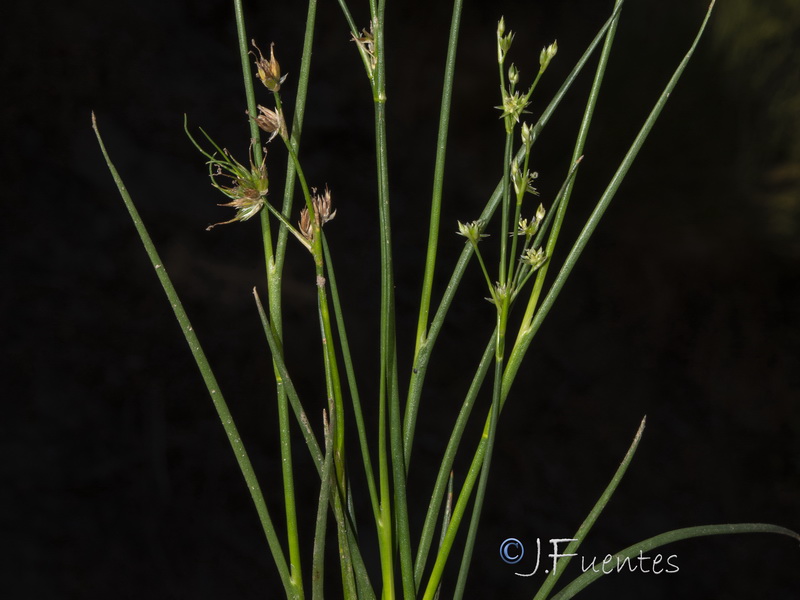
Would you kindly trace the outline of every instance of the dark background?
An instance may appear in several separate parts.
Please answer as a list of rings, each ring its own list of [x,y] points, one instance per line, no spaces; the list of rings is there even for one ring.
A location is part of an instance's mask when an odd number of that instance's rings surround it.
[[[14,4],[3,20],[4,253],[3,315],[5,380],[0,487],[1,591],[8,598],[274,598],[282,595],[255,512],[206,392],[96,146],[89,120],[94,109],[109,150],[155,240],[220,380],[278,523],[282,523],[276,422],[268,354],[249,290],[263,287],[263,256],[256,222],[203,231],[208,224],[231,217],[208,184],[203,160],[181,131],[183,114],[243,158],[248,137],[231,3],[210,1]],[[709,31],[641,155],[532,347],[502,419],[468,597],[532,598],[537,582],[521,579],[499,559],[498,545],[516,536],[533,552],[536,538],[570,537],[622,459],[643,414],[649,425],[629,473],[580,552],[598,557],[665,530],[706,523],[769,522],[800,529],[799,331],[800,89],[797,59],[800,11],[791,0],[762,2],[721,2]],[[378,311],[378,267],[371,101],[368,86],[336,2],[321,2],[302,155],[312,185],[330,185],[339,214],[328,226],[368,416],[374,424]],[[465,3],[442,226],[438,293],[461,247],[454,221],[475,219],[499,177],[503,136],[498,111],[494,34],[499,15],[518,33],[511,55],[529,83],[542,46],[558,38],[559,50],[530,107],[534,119],[606,17],[613,2],[580,1]],[[401,374],[408,373],[421,277],[449,2],[389,2],[388,105]],[[559,262],[694,35],[704,2],[628,2],[555,263]],[[800,549],[790,539],[752,534],[682,542],[661,551],[677,555],[678,574],[609,576],[583,593],[588,598],[788,598],[798,596]],[[436,464],[494,317],[477,266],[471,266],[431,364],[412,465],[412,520],[421,520]],[[322,409],[313,270],[304,252],[292,244],[285,285],[287,356],[317,430]],[[248,6],[249,32],[265,48],[273,41],[287,81],[283,99],[291,107],[304,25],[304,3],[267,1]],[[589,78],[584,76],[540,139],[533,160],[546,206],[564,177]],[[310,531],[318,485],[298,436],[296,463],[303,533]],[[273,190],[282,190],[285,151],[275,142],[268,153]],[[356,493],[366,493],[351,443]],[[372,543],[367,506],[361,506],[363,537]],[[358,22],[366,25],[366,10],[351,3]],[[466,459],[456,465],[456,481],[466,473]],[[472,429],[465,455],[479,434]]]

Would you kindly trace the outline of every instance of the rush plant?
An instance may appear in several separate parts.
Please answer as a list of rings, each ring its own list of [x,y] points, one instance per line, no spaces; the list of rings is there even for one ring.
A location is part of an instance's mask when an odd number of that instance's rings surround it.
[[[235,209],[234,217],[212,226],[260,227],[266,270],[266,302],[253,290],[274,373],[285,527],[276,524],[223,394],[148,232],[108,155],[93,115],[93,127],[109,168],[201,372],[250,492],[287,599],[322,598],[325,592],[348,599],[464,597],[484,500],[491,491],[490,470],[498,423],[529,348],[694,53],[710,15],[711,6],[683,60],[678,65],[561,264],[553,260],[625,0],[616,0],[606,21],[541,114],[528,113],[531,98],[558,52],[557,42],[545,43],[536,66],[511,63],[514,35],[501,17],[497,25],[498,110],[506,141],[496,160],[499,181],[480,215],[464,215],[455,232],[466,239],[441,297],[433,301],[440,232],[453,233],[457,224],[440,223],[445,179],[445,154],[463,0],[454,0],[442,94],[426,258],[413,348],[398,348],[395,335],[396,314],[387,127],[385,0],[369,0],[361,28],[345,0],[338,0],[373,96],[380,267],[379,373],[355,373],[344,320],[349,299],[337,286],[325,225],[336,217],[337,193],[308,181],[299,156],[312,53],[317,1],[309,0],[302,59],[295,82],[284,75],[272,44],[267,55],[247,35],[241,0],[234,0],[251,151],[244,161],[236,158],[203,130],[185,124],[186,134],[207,162],[212,186],[226,197],[220,205]],[[414,489],[407,485],[429,362],[466,269],[481,270],[495,325],[453,425],[433,489]],[[323,365],[318,377],[325,383],[327,409],[312,408],[299,396],[284,353],[283,283],[286,252],[308,253],[316,275],[308,284],[316,292]],[[594,64],[594,77],[571,157],[564,157],[563,185],[553,198],[537,197],[532,149],[580,73]],[[639,552],[685,538],[729,533],[772,532],[800,538],[790,530],[767,524],[725,524],[681,529],[664,533],[620,551],[618,558],[638,556]],[[627,455],[563,554],[574,554],[609,500],[628,467],[645,429],[643,420]],[[365,565],[363,532],[357,532],[354,497],[366,497],[371,520],[377,536],[380,569],[370,573]],[[534,597],[568,599],[603,573],[588,571],[551,595],[570,559],[565,555]],[[283,144],[287,162],[284,194],[270,189],[269,171],[278,167],[266,159],[264,143]],[[295,493],[296,476],[320,482],[316,514],[299,514]],[[366,400],[377,408],[377,423],[367,424],[358,387],[364,377],[378,378],[378,394]],[[297,473],[291,457],[299,432],[316,470]],[[485,425],[477,440],[464,435],[475,408]],[[315,520],[314,539],[300,539],[299,518]],[[281,89],[294,84],[297,102],[291,110],[282,103]],[[453,472],[458,452],[473,456],[466,472]],[[425,514],[421,530],[412,531],[408,507]],[[326,573],[326,553],[339,556],[338,574]],[[410,352],[411,372],[399,373],[397,356]],[[455,588],[442,588],[444,570],[455,569]],[[489,264],[480,249],[495,242],[496,264]],[[358,446],[346,448],[346,428],[355,428]],[[362,470],[366,488],[351,484],[350,472]],[[489,389],[490,403],[478,403],[480,390]]]

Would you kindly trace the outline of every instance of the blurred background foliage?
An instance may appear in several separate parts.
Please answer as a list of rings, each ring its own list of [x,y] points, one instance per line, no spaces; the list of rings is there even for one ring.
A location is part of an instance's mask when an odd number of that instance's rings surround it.
[[[800,39],[800,4],[791,0],[773,0],[766,2],[751,0],[729,0],[721,3],[712,27],[712,40],[724,71],[726,90],[739,116],[740,129],[736,155],[732,157],[740,174],[738,181],[762,208],[770,235],[779,239],[782,247],[796,258],[800,252],[800,132],[800,55],[797,50]]]

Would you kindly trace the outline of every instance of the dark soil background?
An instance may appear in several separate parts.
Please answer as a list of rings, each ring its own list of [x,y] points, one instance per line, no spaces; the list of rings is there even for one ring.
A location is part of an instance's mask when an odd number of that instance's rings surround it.
[[[282,523],[276,419],[268,353],[249,290],[263,287],[263,256],[256,222],[203,230],[231,216],[209,186],[203,161],[182,132],[183,114],[241,157],[249,141],[230,2],[79,2],[12,5],[2,19],[2,131],[6,174],[2,301],[5,378],[0,461],[0,595],[5,598],[280,598],[282,592],[252,505],[209,398],[104,164],[90,127],[91,110],[194,322],[254,461],[276,522]],[[646,146],[532,347],[502,419],[468,598],[531,598],[538,582],[513,575],[531,568],[536,539],[570,538],[609,480],[645,413],[648,428],[629,473],[580,552],[601,557],[664,530],[707,523],[770,522],[800,530],[800,249],[798,223],[800,212],[800,9],[792,2],[721,2],[715,20]],[[322,1],[302,155],[312,185],[330,185],[339,215],[328,227],[370,423],[375,421],[378,267],[371,99],[363,72],[336,3]],[[560,49],[531,106],[534,119],[611,10],[612,1],[519,2],[466,3],[458,65],[441,242],[440,287],[461,247],[454,221],[475,219],[500,174],[503,131],[498,119],[494,29],[500,14],[518,34],[510,56],[530,82],[541,47],[557,37]],[[450,2],[389,2],[389,128],[402,375],[407,374],[422,270],[438,111]],[[553,262],[558,265],[703,18],[704,2],[630,1],[626,8],[562,241]],[[584,591],[585,598],[798,598],[799,545],[786,537],[751,535],[687,541],[661,550],[681,568],[677,574],[619,574]],[[411,469],[412,519],[418,528],[438,459],[494,317],[475,265],[464,282],[430,369]],[[294,245],[286,270],[287,355],[315,427],[320,426],[322,402],[313,270],[304,252]],[[304,25],[304,2],[264,1],[248,5],[249,31],[265,49],[272,40],[287,79],[284,100],[291,107]],[[540,139],[533,158],[543,202],[550,203],[565,174],[589,76],[583,78]],[[311,532],[318,485],[298,436],[296,461],[303,533]],[[515,568],[501,562],[497,547],[509,536],[525,542],[529,556]],[[268,153],[273,190],[282,190],[285,153],[276,142]],[[374,564],[367,506],[360,506],[362,533]],[[366,497],[353,443],[353,485]],[[351,2],[359,23],[367,24],[366,10]],[[455,466],[457,483],[467,470],[466,458]],[[330,598],[339,596],[333,567]],[[478,417],[466,449],[476,442]]]

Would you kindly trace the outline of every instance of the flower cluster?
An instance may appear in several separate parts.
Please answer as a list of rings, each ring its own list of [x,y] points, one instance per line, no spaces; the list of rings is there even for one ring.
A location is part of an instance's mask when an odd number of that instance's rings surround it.
[[[213,186],[227,196],[232,201],[218,205],[236,209],[236,215],[230,220],[210,225],[206,230],[210,230],[219,225],[228,224],[239,221],[245,221],[256,215],[264,206],[269,184],[268,176],[265,162],[266,156],[266,151],[260,165],[256,166],[253,161],[251,144],[249,169],[237,161],[227,150],[223,150],[224,160],[213,157],[209,160],[210,174]],[[228,186],[222,185],[217,181],[217,177],[224,177],[231,180],[232,184]]]

